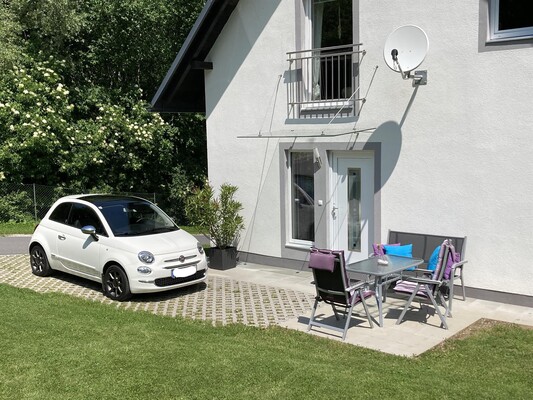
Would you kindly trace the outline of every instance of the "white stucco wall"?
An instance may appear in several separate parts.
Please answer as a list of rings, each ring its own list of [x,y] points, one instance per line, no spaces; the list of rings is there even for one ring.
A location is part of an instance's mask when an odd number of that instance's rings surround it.
[[[246,0],[240,2],[226,27],[220,36],[209,57],[213,62],[214,68],[206,74],[208,154],[209,179],[216,186],[228,181],[239,186],[238,196],[245,208],[243,213],[247,227],[241,238],[240,249],[249,252],[280,257],[280,216],[279,159],[276,139],[239,139],[238,136],[256,135],[261,131],[269,131],[273,110],[277,114],[273,121],[278,127],[283,120],[279,116],[284,115],[286,107],[285,92],[282,76],[286,67],[286,52],[292,48],[294,41],[294,25],[288,21],[294,21],[294,4],[290,1],[254,1]]]
[[[379,67],[357,125],[361,129],[375,127],[377,132],[358,135],[357,142],[378,141],[382,143],[381,238],[385,238],[389,229],[468,237],[466,277],[468,286],[533,296],[533,263],[526,260],[529,249],[533,248],[533,174],[529,165],[533,157],[533,146],[529,136],[533,129],[533,80],[531,76],[533,61],[533,47],[500,46],[496,49],[487,49],[480,45],[480,29],[484,29],[482,2],[457,0],[444,2],[437,0],[360,0],[359,37],[367,53],[361,66],[361,85],[364,93],[368,88],[374,68]],[[244,214],[247,224],[240,246],[243,251],[277,257],[282,255],[281,224],[280,162],[279,139],[243,139],[237,137],[294,129],[318,129],[310,125],[286,125],[286,86],[282,77],[288,66],[286,53],[295,50],[295,0],[241,0],[210,54],[214,68],[206,74],[209,177],[214,185],[229,182],[239,185],[238,196],[245,206]],[[426,30],[430,45],[426,59],[420,68],[428,71],[428,85],[415,89],[386,66],[382,54],[387,34],[404,24],[415,24]],[[341,137],[330,141],[355,141],[355,137]],[[296,139],[301,143],[320,139]]]

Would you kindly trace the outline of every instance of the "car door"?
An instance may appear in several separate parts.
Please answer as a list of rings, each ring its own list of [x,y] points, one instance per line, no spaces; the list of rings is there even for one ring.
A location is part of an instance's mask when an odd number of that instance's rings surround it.
[[[64,268],[78,275],[90,278],[99,278],[100,274],[99,262],[101,247],[101,243],[93,236],[83,233],[81,229],[85,226],[90,225],[95,226],[97,234],[102,235],[106,235],[100,219],[94,210],[88,205],[77,203],[73,203],[67,222],[62,231],[57,234],[57,258]]]

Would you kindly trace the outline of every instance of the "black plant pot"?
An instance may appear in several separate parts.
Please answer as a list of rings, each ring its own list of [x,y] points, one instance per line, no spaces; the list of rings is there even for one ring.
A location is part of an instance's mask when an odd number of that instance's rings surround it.
[[[215,247],[206,250],[207,255],[209,258],[209,267],[215,269],[221,270],[225,270],[236,267],[237,259],[237,249],[234,247],[229,247],[222,249]]]

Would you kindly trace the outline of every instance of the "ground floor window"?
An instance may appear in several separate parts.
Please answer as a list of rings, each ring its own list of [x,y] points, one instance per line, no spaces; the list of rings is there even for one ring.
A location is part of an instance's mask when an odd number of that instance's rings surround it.
[[[314,194],[314,163],[312,151],[304,151],[300,152],[294,152],[290,153],[291,183],[291,199],[292,239],[297,240],[310,241],[314,241],[314,211],[315,207]]]
[[[502,40],[506,39],[511,40],[516,39],[533,38],[533,2],[530,0],[491,0],[489,13],[490,17],[490,35],[489,39],[494,40]]]

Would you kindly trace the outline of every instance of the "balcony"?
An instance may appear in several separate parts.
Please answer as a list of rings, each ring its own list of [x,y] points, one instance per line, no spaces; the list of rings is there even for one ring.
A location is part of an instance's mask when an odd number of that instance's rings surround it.
[[[352,117],[356,116],[357,104],[360,100],[358,81],[360,55],[365,53],[360,48],[361,44],[339,46],[296,51],[287,53],[289,65],[288,96],[288,119],[327,118],[337,117],[341,118]]]

